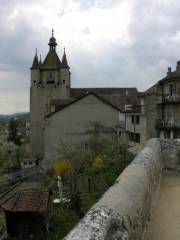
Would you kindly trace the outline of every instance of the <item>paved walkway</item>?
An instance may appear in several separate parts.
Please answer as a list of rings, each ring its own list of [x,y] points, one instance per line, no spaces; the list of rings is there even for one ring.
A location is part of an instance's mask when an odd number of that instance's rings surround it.
[[[157,203],[153,212],[152,219],[149,225],[148,230],[145,237],[145,240],[180,240],[180,176],[163,176],[161,182],[161,187],[160,192],[159,199]]]

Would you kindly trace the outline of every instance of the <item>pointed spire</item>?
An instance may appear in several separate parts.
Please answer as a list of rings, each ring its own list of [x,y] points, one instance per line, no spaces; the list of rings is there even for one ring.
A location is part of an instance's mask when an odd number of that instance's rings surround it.
[[[32,66],[31,68],[39,68],[39,63],[37,53],[37,47],[35,50],[35,54]]]
[[[54,36],[54,29],[52,29],[52,36],[49,41],[49,44],[48,45],[50,46],[50,50],[56,50],[57,43],[56,42],[56,38]]]
[[[62,65],[65,67],[69,67],[67,61],[65,50],[65,49],[64,47],[64,52],[62,60]]]
[[[40,54],[39,66],[41,66],[42,65],[41,56]]]

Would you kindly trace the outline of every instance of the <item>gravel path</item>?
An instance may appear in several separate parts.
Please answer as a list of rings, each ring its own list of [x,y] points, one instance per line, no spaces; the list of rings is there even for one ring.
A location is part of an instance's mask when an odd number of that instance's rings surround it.
[[[145,240],[180,240],[180,176],[163,176],[161,182],[161,186],[159,199],[157,203],[153,212],[152,219],[149,225],[148,230],[145,237]]]

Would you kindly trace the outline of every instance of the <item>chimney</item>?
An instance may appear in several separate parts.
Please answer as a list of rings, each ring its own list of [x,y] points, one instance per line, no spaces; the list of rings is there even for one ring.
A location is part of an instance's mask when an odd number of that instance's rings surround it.
[[[171,74],[171,67],[168,67],[168,70],[167,75]]]
[[[180,74],[180,61],[177,62],[176,70],[176,74]]]

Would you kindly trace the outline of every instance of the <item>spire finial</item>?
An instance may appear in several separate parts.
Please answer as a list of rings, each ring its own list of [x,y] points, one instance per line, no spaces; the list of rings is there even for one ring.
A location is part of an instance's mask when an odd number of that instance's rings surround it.
[[[52,27],[52,36],[49,41],[49,44],[48,45],[50,46],[50,50],[56,50],[56,44],[57,46],[56,40],[54,36],[54,30]]]
[[[37,47],[35,50],[35,54],[37,55]]]

